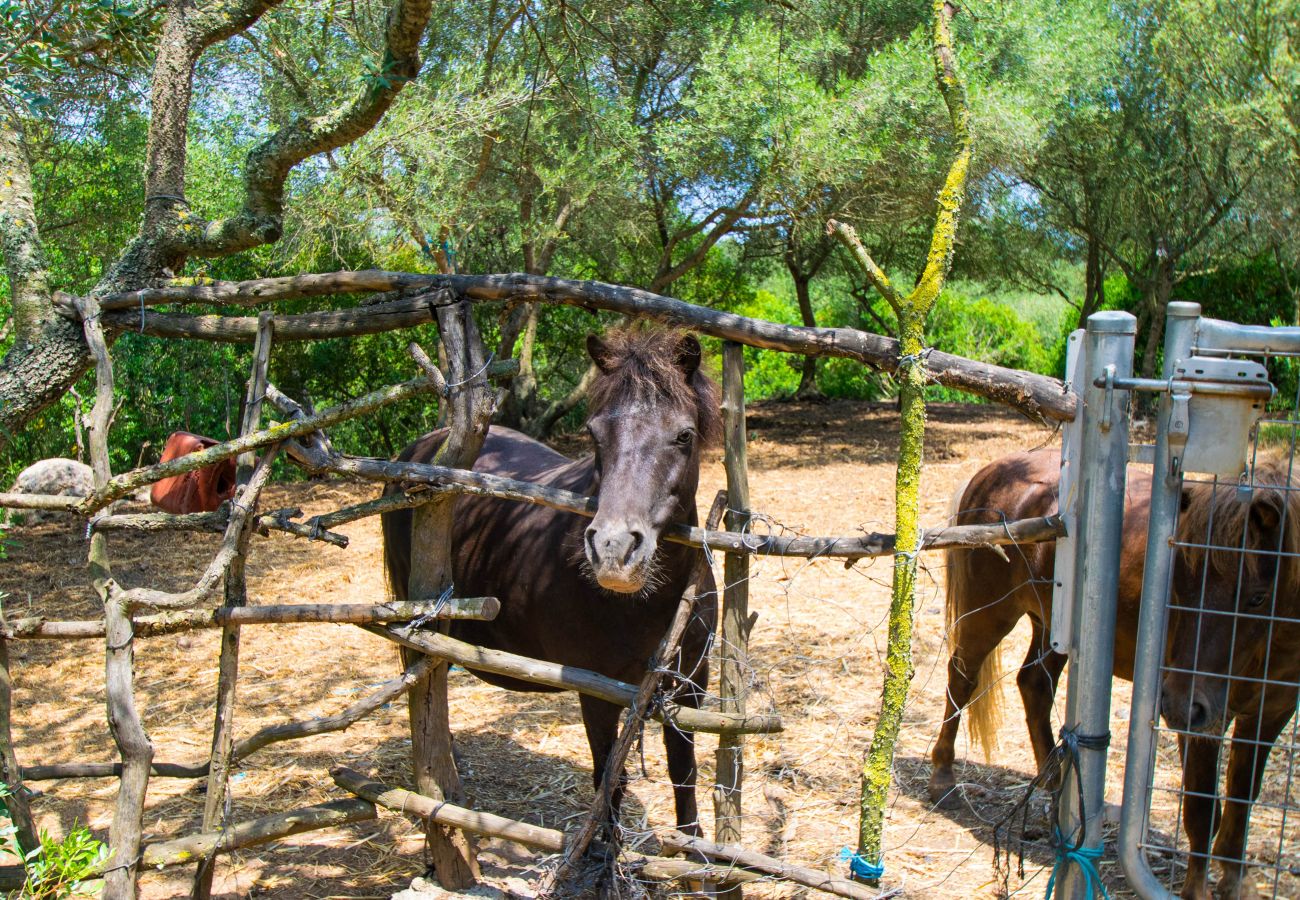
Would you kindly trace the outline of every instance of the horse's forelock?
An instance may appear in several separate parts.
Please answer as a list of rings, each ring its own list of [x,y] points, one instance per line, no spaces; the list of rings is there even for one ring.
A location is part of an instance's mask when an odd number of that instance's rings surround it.
[[[1188,488],[1188,500],[1179,518],[1177,538],[1180,542],[1196,545],[1206,544],[1223,549],[1206,550],[1197,545],[1183,550],[1194,571],[1200,567],[1203,553],[1209,553],[1209,564],[1219,576],[1234,579],[1240,565],[1249,576],[1255,576],[1264,557],[1256,552],[1242,555],[1238,549],[1252,509],[1260,502],[1272,502],[1283,515],[1284,533],[1279,547],[1275,537],[1254,535],[1250,543],[1252,549],[1281,552],[1278,577],[1278,595],[1294,597],[1300,594],[1300,484],[1292,475],[1290,461],[1271,457],[1256,462],[1253,477],[1254,483],[1250,503],[1239,500],[1236,484],[1195,484]]]
[[[721,438],[721,418],[718,385],[698,368],[687,378],[678,363],[677,350],[686,332],[679,329],[641,328],[615,329],[605,335],[603,341],[606,352],[601,371],[590,389],[591,409],[593,414],[613,407],[647,393],[652,393],[669,401],[695,411],[699,436],[703,445],[712,445]]]

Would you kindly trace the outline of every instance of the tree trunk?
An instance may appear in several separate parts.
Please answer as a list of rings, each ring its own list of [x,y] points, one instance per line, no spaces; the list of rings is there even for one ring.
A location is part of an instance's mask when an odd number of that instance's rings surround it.
[[[1104,285],[1105,274],[1101,251],[1098,241],[1089,237],[1087,244],[1087,251],[1085,269],[1085,293],[1079,319],[1079,327],[1083,327],[1090,315],[1100,309],[1105,302]]]
[[[811,276],[798,270],[794,265],[789,266],[794,283],[802,322],[804,326],[816,327],[816,321],[810,298],[809,285]],[[824,398],[816,383],[816,358],[809,356],[804,356],[802,363],[800,382],[794,397],[799,400],[820,400]]]
[[[1154,377],[1158,360],[1157,357],[1162,345],[1166,308],[1171,298],[1174,282],[1174,259],[1163,259],[1158,265],[1153,279],[1147,292],[1148,327],[1141,365],[1141,374],[1145,379]]]

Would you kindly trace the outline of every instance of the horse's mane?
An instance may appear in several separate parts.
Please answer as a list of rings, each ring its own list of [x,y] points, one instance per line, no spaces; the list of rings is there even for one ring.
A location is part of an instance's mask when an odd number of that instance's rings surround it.
[[[1254,468],[1250,501],[1245,503],[1239,496],[1236,483],[1198,483],[1187,487],[1187,497],[1178,523],[1177,538],[1180,542],[1196,545],[1210,545],[1208,550],[1201,546],[1184,547],[1185,558],[1195,572],[1200,569],[1203,554],[1208,553],[1208,563],[1219,576],[1235,579],[1240,565],[1251,578],[1256,575],[1264,556],[1240,551],[1252,509],[1261,503],[1269,505],[1282,519],[1283,533],[1279,547],[1275,537],[1260,535],[1258,528],[1251,528],[1246,540],[1246,548],[1279,552],[1278,594],[1294,595],[1300,589],[1300,482],[1292,477],[1290,461],[1275,456],[1258,459]]]
[[[646,392],[653,393],[669,401],[696,410],[698,435],[703,446],[714,445],[721,437],[720,391],[716,383],[698,367],[688,380],[685,376],[677,360],[679,345],[688,332],[678,329],[641,326],[615,329],[604,335],[603,340],[607,353],[602,369],[590,388],[590,410],[595,413]]]

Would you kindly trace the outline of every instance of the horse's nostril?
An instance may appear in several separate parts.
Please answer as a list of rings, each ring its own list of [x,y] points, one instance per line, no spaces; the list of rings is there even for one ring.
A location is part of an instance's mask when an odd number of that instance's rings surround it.
[[[1203,701],[1195,700],[1190,705],[1188,716],[1188,726],[1190,730],[1199,730],[1203,728],[1208,724],[1209,718],[1209,710],[1207,705]]]
[[[596,531],[595,527],[588,527],[585,531],[585,539],[588,558],[593,563],[597,562],[599,558],[595,542]]]
[[[629,564],[635,554],[644,542],[644,533],[634,529],[629,531],[630,542],[621,562],[625,566]]]

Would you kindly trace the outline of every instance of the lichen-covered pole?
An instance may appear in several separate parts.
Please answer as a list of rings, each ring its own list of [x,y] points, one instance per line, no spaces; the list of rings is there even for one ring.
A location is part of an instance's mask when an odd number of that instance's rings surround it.
[[[951,21],[958,9],[946,0],[934,0],[933,11],[932,52],[938,86],[947,107],[957,146],[938,200],[938,211],[924,270],[914,289],[905,296],[891,283],[849,226],[832,221],[827,227],[847,247],[870,282],[888,300],[898,319],[900,355],[897,371],[901,407],[900,438],[896,480],[896,540],[886,664],[880,714],[863,769],[858,846],[850,867],[856,878],[876,884],[883,874],[882,839],[884,810],[892,775],[892,763],[906,698],[914,671],[911,652],[917,552],[920,548],[919,487],[926,416],[924,394],[928,350],[924,344],[924,326],[949,271],[972,150],[966,94],[953,54]]]

